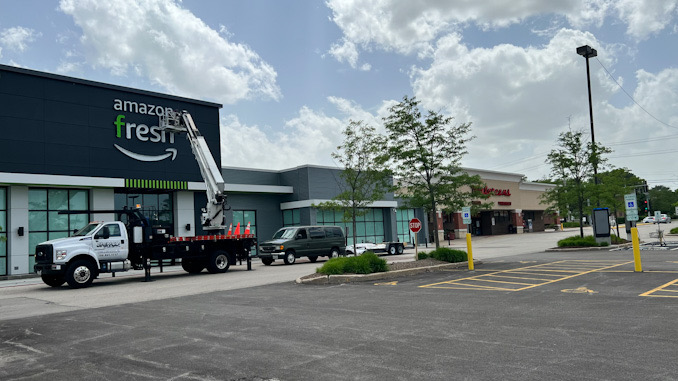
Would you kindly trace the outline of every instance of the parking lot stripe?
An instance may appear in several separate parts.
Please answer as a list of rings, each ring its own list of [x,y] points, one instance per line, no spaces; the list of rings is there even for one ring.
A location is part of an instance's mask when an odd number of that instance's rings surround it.
[[[639,296],[660,297],[678,298],[678,279],[674,280],[656,288],[639,295]],[[662,294],[662,292],[669,293],[668,295]]]
[[[498,271],[454,280],[419,286],[422,288],[433,288],[456,289],[511,291],[520,291],[556,282],[598,271],[610,269],[616,267],[633,263],[633,261],[620,262],[618,261],[608,261],[564,260],[555,262],[512,269]],[[518,279],[526,281],[534,280],[538,283],[529,283],[514,281],[508,281],[507,278]],[[555,270],[559,265],[574,270]],[[505,286],[486,286],[487,283],[503,284]],[[583,268],[578,271],[574,271],[580,264]],[[533,277],[517,276],[513,275],[529,275]],[[512,285],[516,288],[506,286]]]

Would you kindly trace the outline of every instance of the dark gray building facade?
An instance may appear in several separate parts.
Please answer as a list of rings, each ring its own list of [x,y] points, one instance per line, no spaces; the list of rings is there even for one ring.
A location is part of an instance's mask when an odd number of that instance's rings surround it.
[[[3,132],[0,138],[0,276],[31,273],[33,267],[35,246],[40,242],[68,236],[92,220],[114,220],[115,214],[100,211],[139,206],[154,225],[163,226],[175,236],[201,235],[200,213],[206,202],[205,187],[198,166],[185,136],[161,131],[158,118],[169,108],[189,111],[207,143],[216,162],[220,164],[219,104],[7,66],[0,65],[0,123]],[[312,166],[303,166],[286,170],[274,171],[239,168],[222,168],[229,208],[226,214],[227,224],[240,225],[242,232],[248,223],[259,240],[267,239],[282,226],[314,224],[347,226],[338,212],[316,210],[313,205],[330,199],[340,192],[338,185],[340,169]],[[415,211],[398,209],[393,194],[371,205],[366,215],[358,219],[358,241],[399,241],[410,241],[405,222]],[[93,212],[78,214],[58,214],[63,210]]]

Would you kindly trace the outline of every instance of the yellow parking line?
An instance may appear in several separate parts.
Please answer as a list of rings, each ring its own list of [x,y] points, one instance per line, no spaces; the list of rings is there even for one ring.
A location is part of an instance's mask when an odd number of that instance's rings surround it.
[[[662,297],[671,297],[675,298],[678,297],[678,295],[675,296],[671,295],[652,295],[656,292],[660,292],[659,291],[663,292],[670,291],[668,292],[673,292],[675,291],[664,290],[664,288],[671,286],[677,283],[678,279],[676,279],[656,288],[639,295],[640,296]]]
[[[550,279],[539,278],[523,277],[519,277],[504,275],[492,275],[496,277],[508,278],[521,279],[532,280],[536,280],[545,281]]]
[[[556,262],[513,269],[505,270],[454,280],[419,286],[422,288],[430,288],[488,290],[519,291],[560,281],[587,274],[633,263],[633,261],[622,262],[614,261],[599,262],[599,267],[592,268],[588,267],[582,271],[575,271],[553,270],[543,267],[553,267],[554,264],[559,264],[566,265],[575,261],[570,261],[564,260]],[[505,284],[522,285],[526,287],[514,289],[503,287],[496,287],[467,284],[472,282],[485,282]],[[520,279],[542,281],[539,283],[510,282],[508,281],[489,279],[493,277]],[[558,276],[553,279],[548,279],[521,277],[514,277],[510,275],[520,274],[537,275],[545,277]],[[543,272],[566,273],[564,274],[557,274],[539,273]]]

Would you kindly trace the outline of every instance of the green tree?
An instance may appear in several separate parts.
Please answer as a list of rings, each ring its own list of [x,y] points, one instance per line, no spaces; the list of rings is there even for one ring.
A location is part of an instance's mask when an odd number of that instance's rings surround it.
[[[584,143],[584,133],[580,131],[570,131],[560,133],[557,143],[558,147],[549,153],[546,162],[551,165],[551,175],[556,187],[544,193],[542,197],[543,202],[562,208],[577,217],[580,221],[580,237],[584,236],[582,218],[585,214],[585,202],[587,206],[587,212],[591,212],[587,202],[596,203],[601,199],[598,187],[593,183],[593,171],[595,162],[600,170],[605,166],[606,160],[603,155],[610,153],[610,149],[599,144],[595,144],[595,151],[592,143]]]
[[[649,190],[650,206],[651,211],[660,211],[665,214],[673,215],[674,208],[674,204],[678,199],[675,192],[674,192],[667,187],[662,185],[659,185],[654,187]]]
[[[643,184],[644,180],[638,177],[625,168],[618,168],[605,172],[599,173],[600,197],[602,204],[610,208],[616,218],[620,211],[625,210],[624,197],[625,194],[635,193],[636,186]],[[619,227],[617,224],[617,236],[619,236]]]
[[[424,118],[419,109],[419,102],[415,97],[409,98],[405,96],[402,101],[389,109],[390,115],[384,119],[388,142],[388,149],[382,157],[389,162],[395,174],[401,194],[406,200],[408,207],[423,208],[434,215],[437,210],[457,211],[469,204],[471,199],[488,198],[476,190],[484,187],[480,177],[468,175],[460,167],[461,158],[467,153],[466,144],[474,138],[469,135],[471,123],[452,125],[452,118],[430,110]],[[433,225],[436,249],[440,246],[436,222]]]
[[[343,131],[344,141],[331,156],[345,168],[340,174],[341,181],[336,181],[341,192],[330,201],[321,203],[313,206],[320,209],[339,210],[343,211],[343,218],[344,222],[352,221],[352,231],[353,243],[357,244],[356,233],[356,217],[366,214],[368,207],[374,202],[383,198],[385,193],[392,189],[392,177],[384,162],[377,159],[381,155],[380,147],[384,144],[381,137],[377,134],[375,128],[360,121],[350,121],[348,126]]]

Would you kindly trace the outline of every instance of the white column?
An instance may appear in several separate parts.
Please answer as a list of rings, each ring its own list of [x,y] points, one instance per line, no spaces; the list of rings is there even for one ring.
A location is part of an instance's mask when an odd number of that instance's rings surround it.
[[[178,191],[174,193],[174,232],[176,237],[191,236],[195,236],[195,213],[193,192]],[[187,224],[190,224],[190,229],[186,229]]]
[[[90,209],[95,211],[98,210],[112,210],[115,208],[114,197],[114,189],[110,188],[93,188],[91,192]],[[115,213],[93,213],[91,217],[93,221],[112,221],[116,219]]]
[[[29,251],[33,251],[33,249],[29,250],[28,227],[28,186],[9,186],[8,203],[8,225],[7,229],[8,247],[8,257],[9,261],[7,270],[10,275],[31,273],[34,269],[29,269]],[[24,233],[22,237],[18,235],[19,227],[23,227]]]

